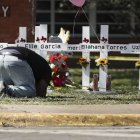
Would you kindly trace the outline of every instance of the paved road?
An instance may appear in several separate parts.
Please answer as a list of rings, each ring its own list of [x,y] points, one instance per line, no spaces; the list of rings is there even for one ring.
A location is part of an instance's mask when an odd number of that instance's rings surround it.
[[[5,140],[28,140],[70,140],[140,140],[140,127],[39,127],[35,128],[0,128],[0,139]]]

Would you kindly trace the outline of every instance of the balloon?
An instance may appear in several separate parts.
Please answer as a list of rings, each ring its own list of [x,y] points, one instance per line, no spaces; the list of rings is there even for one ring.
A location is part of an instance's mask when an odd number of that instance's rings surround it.
[[[84,5],[85,1],[86,0],[69,0],[72,4],[78,7],[82,7]]]

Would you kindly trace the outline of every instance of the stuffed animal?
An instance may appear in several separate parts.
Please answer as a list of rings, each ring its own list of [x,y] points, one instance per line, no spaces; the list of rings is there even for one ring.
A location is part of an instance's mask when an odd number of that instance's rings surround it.
[[[47,42],[54,43],[68,43],[70,36],[70,31],[65,31],[61,26],[60,31],[60,32],[58,36],[51,36],[49,37],[49,41]]]

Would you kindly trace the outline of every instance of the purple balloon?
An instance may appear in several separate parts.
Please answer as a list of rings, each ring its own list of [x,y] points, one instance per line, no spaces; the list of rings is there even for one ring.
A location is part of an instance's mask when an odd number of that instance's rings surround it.
[[[85,1],[86,0],[69,0],[72,4],[78,7],[82,7],[84,5]]]

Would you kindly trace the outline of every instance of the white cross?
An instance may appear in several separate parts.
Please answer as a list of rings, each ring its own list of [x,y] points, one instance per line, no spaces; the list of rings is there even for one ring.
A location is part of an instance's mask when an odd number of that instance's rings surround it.
[[[26,35],[27,30],[26,27],[20,27],[19,30],[19,41],[21,41],[17,44],[0,43],[0,49],[1,49],[8,46],[15,46],[19,45],[33,50],[40,54],[42,57],[46,58],[47,51],[61,51],[78,52],[82,52],[82,57],[86,57],[89,61],[90,59],[90,52],[100,52],[100,57],[108,59],[108,52],[112,51],[117,52],[117,51],[122,53],[125,54],[140,54],[140,44],[108,44],[108,34],[109,26],[107,25],[101,25],[100,42],[101,43],[90,43],[90,27],[88,26],[83,26],[82,31],[82,43],[80,44],[73,44],[53,43],[47,43],[47,40],[45,40],[47,37],[47,25],[43,25],[45,24],[35,27],[35,42],[31,43],[26,43],[27,41],[27,33]],[[99,70],[99,91],[104,92],[106,92],[106,87],[107,73],[108,69],[107,65],[103,67],[105,68],[100,67]],[[82,68],[82,86],[84,90],[86,88],[84,87],[89,87],[90,83],[90,65],[88,65],[86,69],[84,68]],[[140,71],[139,73],[139,91],[140,89]],[[87,42],[84,41],[86,38]],[[44,41],[43,39],[44,37]],[[39,38],[39,42],[38,40]]]

